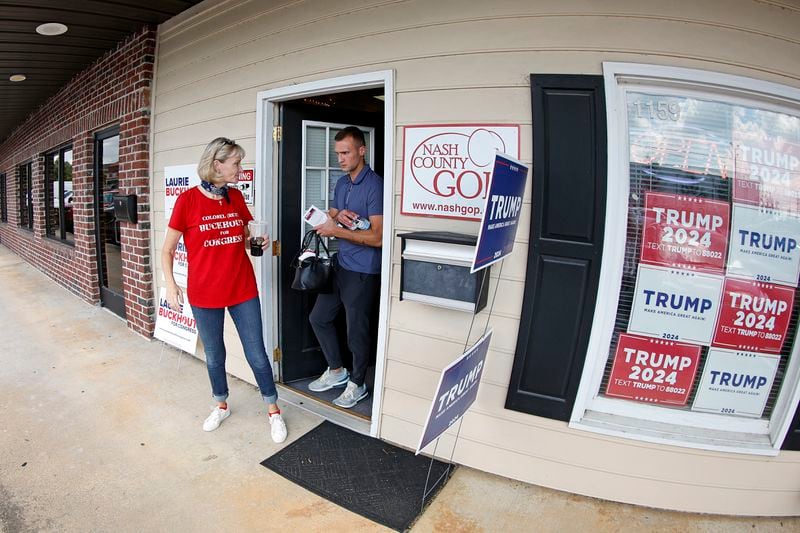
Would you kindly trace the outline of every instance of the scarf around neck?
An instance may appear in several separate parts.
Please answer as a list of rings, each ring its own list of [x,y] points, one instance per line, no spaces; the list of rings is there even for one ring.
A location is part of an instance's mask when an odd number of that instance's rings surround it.
[[[205,190],[213,195],[223,197],[230,205],[230,199],[228,195],[228,188],[226,184],[221,187],[216,187],[209,182],[205,181],[201,181],[201,187]]]

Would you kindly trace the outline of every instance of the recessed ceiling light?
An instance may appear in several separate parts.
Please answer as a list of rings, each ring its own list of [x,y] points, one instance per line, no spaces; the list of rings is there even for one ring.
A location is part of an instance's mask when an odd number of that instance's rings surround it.
[[[9,80],[13,82],[20,82],[26,80],[26,75],[22,74],[14,74],[9,77]]]
[[[66,33],[68,29],[66,25],[59,23],[51,22],[53,23],[45,23],[40,25],[36,28],[36,32],[42,35],[52,36],[59,35]]]

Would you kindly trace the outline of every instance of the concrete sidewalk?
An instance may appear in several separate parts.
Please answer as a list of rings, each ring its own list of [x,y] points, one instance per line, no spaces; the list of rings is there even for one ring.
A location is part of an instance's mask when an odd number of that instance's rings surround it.
[[[0,307],[0,323],[3,331],[0,343],[0,413],[0,532],[37,531],[194,532],[215,531],[389,531],[315,495],[260,466],[261,461],[284,446],[273,444],[268,435],[265,407],[253,385],[231,378],[231,415],[216,432],[206,433],[200,428],[212,405],[204,363],[128,331],[123,322],[106,310],[84,303],[0,245],[0,283],[4,289]],[[800,519],[746,519],[674,513],[600,501],[525,484],[461,467],[415,525],[413,532],[438,531],[800,531]],[[317,416],[281,402],[289,430],[289,443],[322,421]]]

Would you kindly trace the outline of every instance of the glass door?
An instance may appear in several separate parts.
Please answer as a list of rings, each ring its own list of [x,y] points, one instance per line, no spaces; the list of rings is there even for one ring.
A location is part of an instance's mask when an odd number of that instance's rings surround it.
[[[94,204],[98,267],[101,301],[102,305],[121,317],[125,318],[125,312],[121,256],[120,226],[114,215],[113,208],[113,196],[119,192],[119,128],[113,128],[95,135],[95,156],[94,167],[95,173]]]

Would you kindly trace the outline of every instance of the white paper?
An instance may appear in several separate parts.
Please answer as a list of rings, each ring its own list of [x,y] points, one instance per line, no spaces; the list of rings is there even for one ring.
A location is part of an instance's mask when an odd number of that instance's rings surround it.
[[[304,213],[303,217],[304,221],[314,227],[315,227],[326,222],[328,218],[327,213],[313,205]]]

